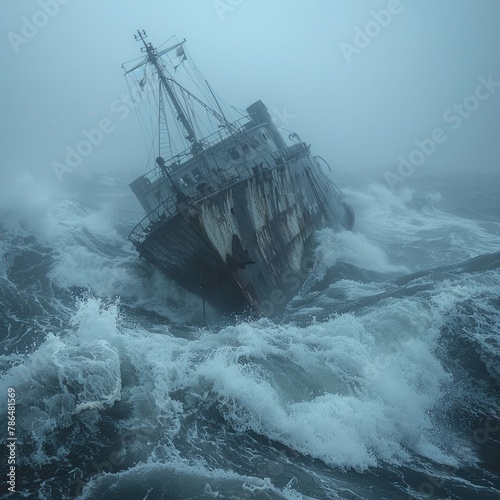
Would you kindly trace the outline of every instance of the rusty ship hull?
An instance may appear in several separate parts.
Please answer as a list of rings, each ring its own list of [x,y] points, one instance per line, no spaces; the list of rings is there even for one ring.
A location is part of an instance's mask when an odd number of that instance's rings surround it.
[[[282,162],[277,165],[265,167],[252,176],[192,203],[179,203],[177,213],[169,219],[158,224],[137,247],[141,256],[189,290],[204,295],[208,302],[220,309],[237,310],[249,305],[260,315],[271,316],[282,310],[287,301],[297,293],[313,262],[307,251],[308,243],[315,229],[327,226],[337,230],[351,229],[354,221],[353,211],[342,199],[342,195],[327,178],[305,144],[301,144],[291,159],[283,150]]]
[[[307,251],[314,229],[330,227],[336,230],[350,229],[354,222],[354,214],[350,206],[344,202],[342,193],[327,176],[307,145],[294,132],[285,140],[265,105],[260,100],[247,107],[243,117],[230,122],[210,86],[206,84],[205,97],[215,105],[209,106],[177,81],[174,77],[189,74],[177,70],[187,59],[183,41],[159,51],[146,41],[145,31],[138,31],[135,39],[143,45],[144,59],[125,71],[126,75],[137,75],[133,79],[142,93],[148,79],[158,91],[159,113],[158,117],[159,155],[156,159],[156,167],[133,181],[130,186],[147,214],[128,236],[142,257],[186,288],[197,293],[219,310],[239,312],[248,306],[261,316],[274,316],[300,288],[312,264]],[[181,141],[188,147],[174,155],[172,134],[175,129],[182,131]],[[215,122],[219,124],[208,134],[201,135],[200,129]],[[170,107],[170,115],[166,114],[167,102]]]

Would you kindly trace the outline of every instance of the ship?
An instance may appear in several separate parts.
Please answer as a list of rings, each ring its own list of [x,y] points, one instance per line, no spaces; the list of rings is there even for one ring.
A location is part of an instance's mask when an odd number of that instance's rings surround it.
[[[185,40],[177,41],[165,48],[156,48],[148,41],[145,31],[140,30],[133,36],[142,45],[140,61],[122,65],[127,76],[132,78],[139,99],[147,84],[155,91],[156,99],[149,99],[157,109],[158,154],[151,152],[150,169],[129,185],[147,215],[130,232],[129,238],[142,258],[200,298],[219,310],[226,312],[251,312],[261,317],[277,316],[299,291],[313,266],[313,233],[326,226],[337,231],[353,229],[354,211],[327,173],[329,166],[323,158],[313,155],[311,148],[292,131],[284,136],[266,106],[259,99],[233,120],[207,81],[201,78],[196,65],[186,66],[189,57]],[[187,79],[193,81],[205,100],[183,83]],[[207,134],[206,122],[213,127]],[[205,119],[203,127],[199,122],[200,116]],[[177,143],[172,137],[178,131]]]

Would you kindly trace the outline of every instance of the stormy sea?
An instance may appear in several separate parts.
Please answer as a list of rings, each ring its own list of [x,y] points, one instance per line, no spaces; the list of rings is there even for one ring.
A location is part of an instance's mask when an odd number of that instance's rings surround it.
[[[336,233],[326,228],[315,234],[315,265],[282,317],[270,319],[223,315],[207,304],[205,325],[202,300],[162,275],[138,257],[127,237],[138,215],[125,209],[128,186],[104,179],[74,181],[72,196],[43,195],[28,177],[0,205],[0,415],[2,419],[2,493],[15,498],[78,499],[343,499],[500,498],[500,181],[498,175],[450,179],[433,176],[410,180],[393,191],[379,182],[339,182],[357,215],[354,231]],[[10,464],[15,464],[15,493],[8,493]]]

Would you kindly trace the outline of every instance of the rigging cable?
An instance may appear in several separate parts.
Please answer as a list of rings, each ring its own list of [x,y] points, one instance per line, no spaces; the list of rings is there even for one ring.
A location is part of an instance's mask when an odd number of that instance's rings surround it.
[[[203,319],[203,326],[206,326],[206,311],[205,284],[205,280],[203,270],[202,244],[201,235],[202,234],[198,233],[199,241],[200,268],[200,284],[202,292]]]
[[[145,146],[147,151],[149,142],[147,141],[145,131],[144,133],[143,125],[141,120],[141,116],[136,106],[134,109],[136,113],[139,125]],[[149,168],[151,159],[150,154],[148,153],[146,165],[145,169],[145,173],[146,172],[152,169]],[[128,78],[126,78],[127,87],[129,90],[129,95],[132,96],[132,92],[130,88],[130,82]]]

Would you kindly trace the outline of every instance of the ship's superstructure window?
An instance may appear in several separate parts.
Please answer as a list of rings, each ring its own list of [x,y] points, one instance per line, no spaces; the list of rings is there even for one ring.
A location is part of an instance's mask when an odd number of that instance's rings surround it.
[[[181,182],[186,186],[190,186],[194,184],[195,183],[190,174],[189,173],[180,178]]]
[[[233,147],[229,149],[229,153],[230,157],[234,160],[236,160],[240,158],[240,154],[239,153],[235,147]]]
[[[189,61],[182,42],[156,49],[146,39],[145,31],[138,31],[134,38],[141,43],[142,62],[132,61],[123,68],[133,84],[141,89],[147,78],[159,92],[151,101],[151,124],[155,137],[156,150],[148,144],[148,158],[154,153],[153,170],[133,181],[130,186],[146,212],[144,218],[134,227],[129,237],[141,256],[188,290],[201,295],[205,315],[205,301],[220,304],[228,311],[241,312],[246,303],[264,316],[282,312],[293,291],[290,287],[281,287],[285,282],[281,271],[294,263],[305,250],[305,242],[315,230],[328,225],[337,229],[353,227],[354,215],[336,186],[324,182],[324,174],[306,144],[297,139],[290,145],[274,122],[267,108],[260,100],[247,107],[244,116],[232,121],[240,111],[228,108],[226,113],[208,84]],[[207,105],[198,97],[198,93],[210,99]],[[145,121],[141,111],[139,116],[141,127]],[[299,285],[307,278],[301,273]],[[147,144],[151,137],[144,133]],[[219,291],[211,289],[220,284]],[[270,308],[262,307],[268,301]]]
[[[194,168],[191,172],[192,175],[196,182],[198,182],[202,180],[203,176],[199,169],[200,168]]]

